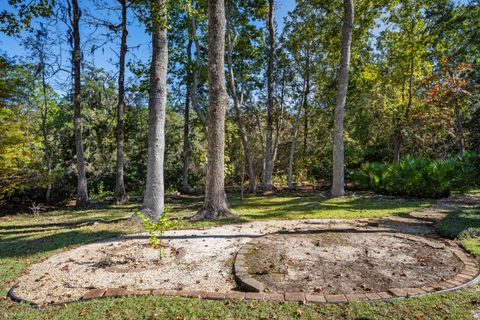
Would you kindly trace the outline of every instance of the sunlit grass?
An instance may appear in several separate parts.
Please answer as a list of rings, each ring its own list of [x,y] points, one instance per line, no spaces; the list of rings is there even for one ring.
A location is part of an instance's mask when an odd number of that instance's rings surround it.
[[[347,219],[358,218],[372,218],[393,215],[405,214],[423,207],[429,206],[432,202],[428,200],[402,199],[389,199],[383,200],[375,199],[371,199],[359,196],[351,196],[333,199],[326,198],[316,195],[309,196],[291,196],[277,197],[273,196],[263,197],[248,197],[243,203],[236,199],[232,204],[232,209],[241,215],[242,218],[249,220],[274,219],[324,218],[343,218]]]
[[[200,319],[447,319],[472,319],[472,310],[480,308],[480,294],[471,289],[458,292],[401,300],[392,302],[352,303],[341,305],[301,305],[294,303],[230,302],[155,296],[125,297],[76,303],[62,307],[53,307],[37,310],[25,305],[14,303],[7,299],[0,300],[0,319]],[[85,210],[65,209],[45,212],[38,216],[27,213],[0,217],[0,289],[3,295],[12,283],[8,281],[19,275],[31,264],[56,252],[90,242],[130,233],[143,232],[142,224],[125,221],[107,224],[83,225],[79,227],[76,223],[92,219],[110,220],[130,215],[141,207],[139,203],[120,206],[93,207]],[[238,219],[195,223],[184,220],[177,226],[183,228],[212,225],[224,223],[274,219],[319,218],[360,218],[404,214],[432,204],[429,200],[374,198],[356,195],[337,199],[323,198],[316,193],[300,194],[288,193],[265,196],[249,196],[242,202],[237,195],[229,195],[229,202],[232,209],[239,215]],[[203,196],[190,196],[167,199],[167,204],[174,206],[173,216],[183,217],[193,215],[202,204]],[[475,239],[463,240],[464,247],[476,254],[480,254],[480,242]],[[73,225],[60,225],[68,221]]]

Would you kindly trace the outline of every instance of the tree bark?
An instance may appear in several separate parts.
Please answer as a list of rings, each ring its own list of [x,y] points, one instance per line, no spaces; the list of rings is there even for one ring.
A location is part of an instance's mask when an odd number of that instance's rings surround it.
[[[249,193],[254,193],[256,189],[256,177],[254,165],[251,154],[248,136],[246,131],[245,124],[243,120],[242,112],[241,108],[243,103],[243,92],[240,93],[240,97],[238,97],[236,86],[235,77],[233,69],[233,63],[232,59],[233,45],[230,33],[229,33],[227,48],[228,48],[227,55],[227,61],[230,84],[233,101],[237,120],[239,127],[239,132],[242,142],[244,152],[244,156],[246,164],[248,169],[249,185]]]
[[[164,205],[164,178],[163,174],[164,160],[165,138],[164,130],[165,124],[165,115],[167,96],[167,80],[168,52],[166,0],[151,0],[151,16],[153,24],[152,29],[152,55],[150,71],[149,121],[148,144],[147,176],[146,189],[143,202],[142,211],[153,219],[157,219],[163,213]]]
[[[81,14],[77,0],[72,0],[70,18],[73,31],[73,62],[74,94],[73,98],[74,116],[75,143],[76,147],[76,154],[77,174],[78,178],[77,185],[77,192],[76,205],[79,207],[86,207],[88,204],[88,196],[87,181],[85,165],[82,130],[81,97],[81,58],[80,35],[79,22]]]
[[[193,108],[196,112],[205,130],[207,126],[207,121],[205,115],[199,106],[197,96],[198,91],[198,87],[200,83],[200,73],[199,75],[201,64],[201,49],[200,45],[196,31],[197,27],[196,24],[196,17],[194,14],[191,21],[192,22],[191,27],[192,36],[195,46],[195,64],[193,70],[193,83],[191,91],[191,103]],[[196,3],[195,1],[195,6],[197,6]]]
[[[224,163],[225,133],[225,115],[228,102],[228,97],[225,84],[224,63],[225,39],[225,7],[224,0],[208,0],[208,80],[209,86],[208,91],[209,95],[207,139],[208,143],[205,200],[204,205],[192,219],[194,220],[213,219],[221,217],[228,217],[233,215],[227,205],[224,184]]]
[[[283,126],[284,103],[285,91],[285,72],[286,74],[285,68],[282,73],[281,98],[280,96],[280,112],[277,119],[277,123],[276,127],[275,138],[273,146],[273,163],[272,167],[274,167],[275,162],[277,158],[278,151],[278,147],[280,140],[280,132]]]
[[[269,9],[267,25],[269,32],[269,52],[267,74],[267,114],[266,145],[266,152],[265,171],[263,184],[264,190],[272,190],[273,162],[273,143],[272,139],[273,133],[273,118],[274,98],[273,94],[274,88],[274,66],[275,44],[274,14],[275,7],[274,0],[269,0]]]
[[[265,166],[266,160],[265,149],[265,145],[263,137],[263,132],[260,119],[259,113],[254,108],[254,113],[258,130],[258,135],[260,138],[261,151],[262,159],[262,163],[261,161],[262,167],[262,174],[261,181],[263,182],[265,179]]]
[[[458,136],[459,150],[459,155],[463,157],[465,153],[465,149],[464,132],[461,116],[459,107],[457,103],[455,103],[454,111],[455,115],[456,124]]]
[[[189,169],[190,147],[190,108],[192,83],[191,78],[191,69],[192,61],[191,52],[193,42],[191,28],[189,28],[189,38],[187,46],[187,59],[186,68],[186,94],[185,98],[184,119],[183,142],[183,171],[182,186],[181,188],[184,193],[190,193],[189,178]]]
[[[354,16],[353,0],[344,0],[344,15],[341,39],[341,62],[339,72],[339,87],[337,95],[334,116],[333,149],[333,177],[331,193],[333,197],[344,196],[344,142],[343,138],[344,130],[344,110],[348,86],[348,76],[350,63],[351,47],[351,41],[353,28]]]
[[[115,200],[116,204],[122,204],[128,202],[128,198],[126,193],[124,181],[124,120],[125,104],[124,100],[125,92],[124,84],[125,72],[125,59],[127,51],[127,37],[128,33],[127,28],[127,9],[126,0],[119,0],[122,7],[121,30],[121,40],[119,60],[118,96],[117,113],[117,119],[116,138],[117,142],[116,173]]]
[[[309,113],[308,102],[308,98],[310,91],[310,47],[308,43],[307,45],[306,58],[306,67],[305,74],[306,82],[305,93],[305,97],[303,102],[304,116],[304,131],[303,152],[305,154],[307,154],[308,128]]]
[[[300,101],[296,118],[292,132],[292,139],[290,147],[289,159],[288,172],[287,177],[288,189],[293,189],[293,165],[294,161],[295,151],[296,142],[298,134],[298,129],[300,125],[301,121],[301,112],[302,108],[305,104],[304,101],[306,98],[307,89],[306,88],[306,78],[304,81],[302,92],[302,97]]]
[[[413,100],[413,89],[415,60],[414,41],[413,39],[415,30],[416,19],[416,15],[415,13],[412,19],[409,32],[410,40],[409,72],[408,83],[408,99],[404,114],[396,118],[396,125],[394,131],[394,150],[393,161],[395,164],[399,164],[401,159],[401,150],[403,139],[402,127],[408,123],[408,119],[410,111],[412,106]],[[404,104],[405,98],[405,78],[402,83],[402,104]]]
[[[393,161],[395,164],[399,164],[400,162],[401,155],[402,135],[401,128],[399,127],[395,127],[394,130],[394,148]],[[395,125],[398,126],[400,126],[400,124]]]
[[[48,179],[47,188],[45,196],[45,201],[50,204],[51,198],[52,184],[50,180],[51,179],[52,165],[52,161],[50,155],[50,146],[48,138],[48,128],[47,124],[48,108],[48,100],[46,87],[45,72],[44,51],[42,50],[40,58],[40,62],[42,70],[41,69],[42,87],[43,93],[44,107],[41,114],[41,122],[42,130],[44,145],[45,160],[47,164],[47,169]]]

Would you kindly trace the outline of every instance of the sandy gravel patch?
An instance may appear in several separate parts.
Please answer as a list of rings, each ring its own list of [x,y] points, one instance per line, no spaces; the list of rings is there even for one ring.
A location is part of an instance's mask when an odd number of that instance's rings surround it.
[[[41,304],[45,303],[71,301],[80,298],[91,289],[104,288],[122,288],[132,290],[167,289],[229,292],[236,289],[232,268],[236,252],[245,244],[253,239],[257,239],[265,235],[276,233],[283,234],[290,232],[313,232],[340,229],[374,230],[381,232],[408,233],[422,235],[434,233],[431,223],[422,222],[406,217],[392,217],[383,219],[367,219],[349,220],[325,219],[259,221],[250,223],[226,225],[202,229],[180,230],[166,232],[162,241],[166,246],[166,256],[160,259],[159,250],[150,248],[146,235],[135,235],[93,243],[55,254],[43,261],[32,265],[25,274],[18,278],[19,285],[15,291],[17,295],[25,299]],[[297,243],[293,235],[291,243]],[[291,240],[287,235],[285,243]]]
[[[37,264],[32,265],[26,273],[17,279],[20,283],[15,293],[25,299],[39,303],[67,301],[80,298],[90,289],[120,287],[133,290],[156,289],[184,289],[228,292],[235,288],[232,272],[233,261],[235,254],[241,246],[254,238],[282,230],[288,230],[325,227],[329,226],[344,227],[362,222],[338,220],[291,220],[289,221],[266,221],[222,226],[196,230],[179,230],[166,232],[162,241],[166,246],[166,256],[159,260],[159,250],[151,248],[145,235],[135,235],[84,245],[74,249],[58,253]]]

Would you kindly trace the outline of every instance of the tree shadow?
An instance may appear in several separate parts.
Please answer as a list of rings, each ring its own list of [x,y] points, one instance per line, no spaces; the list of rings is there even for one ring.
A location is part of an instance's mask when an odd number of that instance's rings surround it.
[[[362,197],[358,198],[350,199],[344,202],[328,202],[331,198],[311,197],[307,199],[303,198],[296,198],[288,200],[284,202],[266,203],[258,203],[255,210],[265,209],[265,213],[248,213],[242,214],[243,217],[254,220],[274,218],[279,218],[293,214],[302,216],[307,219],[309,214],[316,215],[322,210],[329,211],[334,211],[338,210],[355,212],[356,211],[360,212],[364,210],[372,211],[372,212],[398,209],[398,211],[390,213],[390,215],[397,215],[406,214],[405,210],[399,210],[403,208],[416,207],[423,204],[426,205],[430,202],[423,200],[400,199],[378,200],[367,199]],[[233,207],[234,211],[236,209],[248,210],[249,204],[245,203]]]
[[[110,224],[129,220],[129,216],[128,218],[106,219],[102,217],[95,218],[89,219],[84,219],[76,221],[70,222],[66,222],[39,224],[30,224],[10,225],[0,226],[0,231],[1,229],[10,230],[28,229],[37,228],[42,228],[38,230],[44,230],[50,228],[75,228],[95,224],[95,223]]]
[[[440,221],[438,221],[436,225],[440,234],[445,237],[453,239],[458,238],[475,238],[480,237],[480,209],[475,209],[471,210],[467,210],[460,212],[454,212],[448,213],[446,217]]]
[[[71,231],[61,232],[40,237],[36,235],[32,236],[25,236],[23,235],[15,237],[3,238],[0,245],[0,258],[25,257],[30,257],[34,255],[41,254],[78,244],[83,244],[104,239],[117,237],[123,234],[120,232],[105,231],[97,232],[91,232],[80,230],[73,230]]]

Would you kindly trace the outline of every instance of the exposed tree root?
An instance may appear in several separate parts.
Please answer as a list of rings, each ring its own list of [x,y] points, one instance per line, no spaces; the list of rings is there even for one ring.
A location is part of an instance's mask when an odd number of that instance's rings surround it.
[[[203,206],[195,215],[190,218],[191,221],[212,220],[224,218],[233,218],[238,216],[235,214],[227,208],[216,208],[210,205],[211,206]]]

